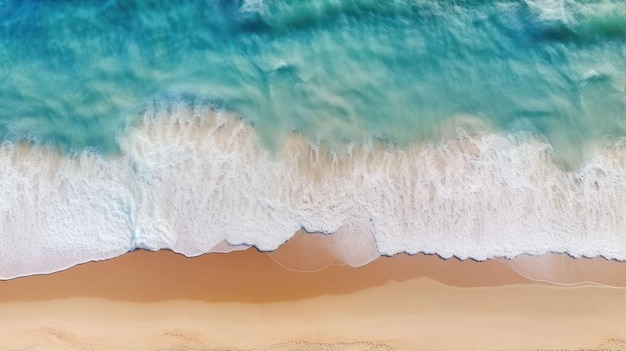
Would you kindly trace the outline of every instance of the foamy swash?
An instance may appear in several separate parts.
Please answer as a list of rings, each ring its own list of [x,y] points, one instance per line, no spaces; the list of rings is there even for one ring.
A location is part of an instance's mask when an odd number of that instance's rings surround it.
[[[601,256],[626,260],[626,153],[622,146],[597,148],[585,165],[574,171],[562,170],[553,159],[551,147],[533,137],[486,132],[469,135],[461,130],[457,136],[437,143],[418,144],[402,149],[382,146],[374,142],[361,147],[345,145],[334,153],[312,145],[304,138],[292,134],[280,155],[273,155],[260,148],[253,128],[226,112],[215,113],[209,108],[196,107],[174,111],[148,111],[135,130],[121,140],[122,156],[109,160],[87,152],[71,158],[43,148],[11,143],[3,143],[0,159],[1,231],[0,274],[2,278],[59,270],[83,261],[109,258],[139,247],[152,250],[167,248],[191,256],[207,252],[221,243],[253,245],[262,250],[274,250],[301,228],[311,232],[332,233],[342,228],[350,231],[352,242],[340,250],[362,250],[366,255],[372,235],[380,255],[421,252],[483,260],[490,257],[565,252],[575,256]]]

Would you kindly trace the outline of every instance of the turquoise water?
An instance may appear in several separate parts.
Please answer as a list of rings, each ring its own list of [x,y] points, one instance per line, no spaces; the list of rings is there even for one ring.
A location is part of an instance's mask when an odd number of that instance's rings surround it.
[[[83,262],[114,257],[135,249],[170,249],[191,257],[227,247],[274,250],[301,229],[337,235],[335,255],[358,266],[378,256],[403,252],[478,259],[565,252],[575,257],[598,256],[626,261],[626,3],[622,0],[544,0],[492,1],[352,0],[56,1],[0,0],[0,279],[58,270]]]
[[[373,136],[402,146],[417,140],[438,138],[445,121],[460,115],[471,115],[489,121],[492,128],[508,131],[527,130],[547,138],[559,152],[579,148],[587,141],[608,137],[618,139],[626,135],[626,4],[620,0],[568,1],[466,1],[376,0],[254,1],[29,1],[2,1],[0,8],[0,136],[12,140],[27,139],[52,144],[66,151],[90,148],[106,154],[120,150],[116,140],[147,106],[157,100],[207,101],[236,111],[255,126],[267,148],[277,147],[293,129],[305,133],[314,141],[347,139],[357,141]]]

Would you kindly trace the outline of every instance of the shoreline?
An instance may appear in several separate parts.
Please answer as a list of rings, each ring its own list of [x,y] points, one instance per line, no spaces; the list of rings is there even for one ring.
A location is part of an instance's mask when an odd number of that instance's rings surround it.
[[[135,250],[111,259],[82,263],[54,273],[28,275],[0,281],[0,302],[10,301],[12,296],[28,301],[77,296],[98,297],[115,300],[165,300],[181,297],[192,299],[215,301],[240,298],[242,302],[264,302],[268,300],[290,300],[315,296],[322,293],[340,294],[381,285],[393,281],[399,282],[419,278],[426,278],[451,287],[488,287],[517,284],[543,284],[553,286],[580,286],[587,285],[626,288],[626,262],[601,258],[575,258],[567,254],[550,254],[539,256],[518,256],[512,259],[496,258],[480,261],[453,257],[446,259],[434,254],[397,254],[393,256],[376,256],[367,263],[354,267],[339,254],[338,236],[300,231],[275,251],[262,252],[252,247],[244,249],[219,244],[217,251],[193,257],[166,250],[155,251]],[[166,279],[172,283],[171,291],[158,290],[148,297],[124,290],[125,286],[141,287],[145,292],[150,285],[160,284],[159,279]],[[185,274],[177,274],[189,270],[194,275],[204,275],[227,283],[217,288]],[[269,288],[287,281],[297,282],[303,288],[290,291]],[[267,282],[255,297],[245,293],[253,285],[261,286],[261,282]],[[351,278],[352,283],[320,288],[315,286],[326,286],[347,276]],[[32,284],[49,286],[44,291],[28,288]],[[207,295],[189,294],[184,291],[203,291]],[[265,272],[261,278],[255,271]],[[117,286],[115,290],[106,287]]]
[[[619,327],[626,324],[626,289],[595,285],[561,286],[529,280],[499,260],[479,261],[444,260],[434,255],[382,257],[362,267],[333,265],[317,272],[304,272],[285,269],[283,265],[298,256],[308,263],[306,253],[319,258],[318,264],[325,264],[337,258],[320,249],[328,237],[320,234],[300,238],[268,254],[251,249],[223,254],[216,253],[190,258],[168,251],[135,251],[110,260],[87,263],[54,274],[23,277],[0,282],[0,351],[24,348],[52,350],[152,350],[156,349],[187,350],[225,349],[230,350],[439,350],[528,350],[553,349],[626,350],[626,331]],[[600,277],[626,271],[626,263],[550,255],[509,262],[529,266],[550,263],[556,273],[578,272],[579,278],[594,272]]]

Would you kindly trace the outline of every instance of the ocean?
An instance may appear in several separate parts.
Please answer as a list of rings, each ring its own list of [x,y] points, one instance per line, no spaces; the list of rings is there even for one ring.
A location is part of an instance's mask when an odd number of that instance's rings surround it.
[[[169,249],[193,257],[227,244],[234,250],[253,246],[263,251],[272,251],[299,231],[343,234],[342,249],[354,256],[375,251],[382,255],[423,253],[477,259],[555,253],[626,260],[626,5],[623,0],[477,0],[455,1],[391,0],[302,0],[60,1],[2,0],[0,8],[0,279],[52,272],[84,262],[111,258],[136,249]]]

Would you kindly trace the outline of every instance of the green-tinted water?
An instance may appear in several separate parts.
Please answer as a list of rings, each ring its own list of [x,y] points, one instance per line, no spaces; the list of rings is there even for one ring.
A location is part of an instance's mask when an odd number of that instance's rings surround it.
[[[117,151],[116,137],[153,100],[211,101],[239,112],[256,127],[267,147],[277,146],[292,129],[302,131],[315,141],[346,139],[357,141],[374,135],[397,145],[438,136],[445,121],[460,115],[471,115],[488,121],[496,129],[533,131],[549,139],[559,152],[608,136],[620,139],[626,132],[626,3],[617,0],[483,1],[360,0],[256,1],[28,1],[14,0],[0,3],[0,135],[10,139],[29,139],[56,145],[65,151],[90,147],[105,153]]]

